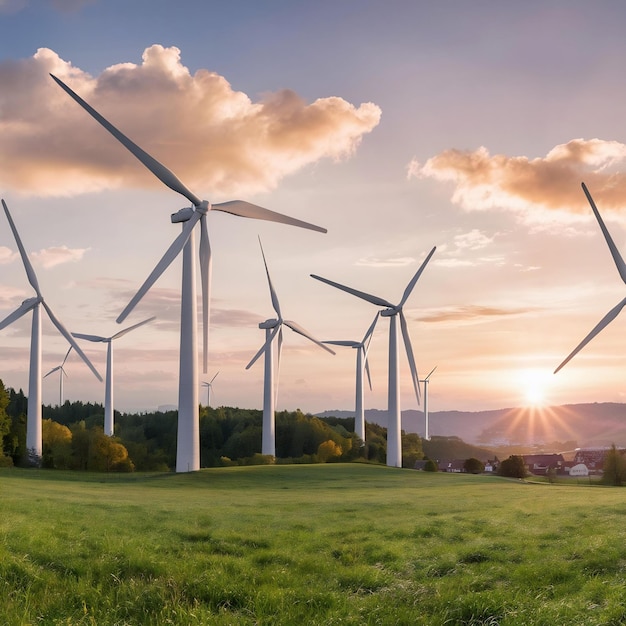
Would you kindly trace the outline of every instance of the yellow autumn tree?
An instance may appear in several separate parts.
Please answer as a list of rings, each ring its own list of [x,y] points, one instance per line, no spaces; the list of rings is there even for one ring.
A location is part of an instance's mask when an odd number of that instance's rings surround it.
[[[51,468],[64,469],[69,468],[71,453],[72,434],[69,428],[50,419],[44,419],[42,422],[42,466]]]
[[[321,443],[318,448],[317,454],[319,461],[324,463],[332,458],[341,456],[342,452],[342,448],[338,444],[331,440],[328,440]]]

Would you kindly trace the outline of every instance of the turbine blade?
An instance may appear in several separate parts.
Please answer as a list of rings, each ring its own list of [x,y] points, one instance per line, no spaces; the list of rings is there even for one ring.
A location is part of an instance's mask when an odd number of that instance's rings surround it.
[[[424,382],[429,380],[430,377],[437,368],[437,366],[436,365],[424,379]]]
[[[410,295],[417,282],[430,259],[433,255],[436,249],[434,246],[412,279],[407,286],[404,292],[402,299],[399,304],[397,308],[402,308],[402,307]]]
[[[266,348],[273,340],[277,333],[280,328],[280,325],[277,325],[269,336],[263,344],[259,350],[247,365],[245,369],[249,369],[259,358],[265,352]]]
[[[291,328],[295,332],[305,337],[319,346],[328,352],[334,355],[335,353],[332,349],[328,348],[324,343],[320,341],[315,338],[307,331],[301,326],[294,322],[288,320],[284,320],[284,324]]]
[[[356,348],[362,345],[359,342],[347,340],[326,340],[328,341],[324,341],[321,343],[327,344],[334,345],[351,347]]]
[[[135,295],[116,320],[119,323],[123,322],[137,304],[144,296],[150,288],[173,261],[180,252],[188,240],[193,229],[200,216],[200,212],[194,212],[191,218],[185,224],[181,232],[176,238]]]
[[[272,211],[245,201],[237,200],[210,205],[212,209],[230,213],[238,216],[286,224],[312,230],[319,232],[326,233],[327,229]]]
[[[374,331],[376,325],[379,318],[379,313],[377,312],[372,323],[368,329],[362,341],[363,345],[369,339],[371,342],[371,337]],[[369,342],[368,345],[369,347]]]
[[[626,284],[626,265],[611,236],[604,222],[601,217],[593,199],[586,186],[585,183],[582,183],[583,190],[589,202],[601,229],[621,278]]]
[[[60,366],[56,366],[43,376],[44,379],[51,374],[63,368]]]
[[[136,324],[120,331],[108,339],[114,340],[130,332],[135,329],[153,321],[156,319],[156,316],[153,316]]]
[[[96,369],[77,343],[70,333],[56,317],[46,302],[42,300],[42,304],[46,311],[50,319],[59,332],[63,335],[78,354],[91,370],[99,381],[102,382],[102,378]]]
[[[211,255],[211,250],[206,218],[205,214],[200,219],[200,228],[201,234],[200,238],[199,253],[201,277],[202,303],[203,354],[203,373],[206,374],[208,367],[208,343],[209,331],[210,291]]]
[[[282,315],[280,309],[280,304],[272,282],[263,249],[261,241],[259,236],[259,242],[261,249],[264,264],[268,281],[270,292],[272,304],[274,309],[278,316],[279,320],[282,320]]]
[[[201,205],[201,200],[190,191],[177,177],[174,173],[151,156],[116,128],[64,83],[54,75],[50,75],[58,85],[123,145],[148,169],[160,180],[168,187],[186,197],[195,207]]]
[[[418,405],[420,404],[420,394],[419,379],[408,329],[404,314],[401,309],[399,313],[400,317],[401,329],[408,361]]]
[[[60,367],[64,374],[65,373],[63,367],[68,358],[70,353],[72,349],[72,346],[70,346],[64,358]]]
[[[213,377],[211,380],[208,384],[210,386],[218,375],[219,374],[219,370]]]
[[[2,204],[11,229],[13,233],[19,251],[22,259],[23,263],[29,282],[39,297],[41,297],[41,294],[37,278],[32,265],[25,250],[5,201],[2,198]]]
[[[365,358],[364,367],[367,375],[368,383],[370,391],[372,390],[371,373],[370,375],[369,361],[365,355]]]
[[[279,326],[278,340],[277,351],[277,358],[276,369],[274,377],[274,403],[276,407],[278,398],[279,378],[280,380],[281,363],[283,340],[283,335],[282,322]]]
[[[107,341],[107,338],[99,336],[87,334],[77,333],[72,333],[72,336],[76,338],[82,339],[93,342],[103,342]]]
[[[396,306],[386,300],[370,294],[368,294],[335,282],[317,275],[311,274],[313,278],[356,296],[378,306],[389,307],[393,308]]]
[[[26,300],[12,313],[8,315],[5,319],[0,322],[0,330],[1,330],[8,326],[34,308],[39,302],[39,298],[31,298]]]
[[[610,310],[592,330],[554,371],[555,374],[567,363],[588,343],[612,321],[616,318],[626,304],[626,297],[619,304]]]

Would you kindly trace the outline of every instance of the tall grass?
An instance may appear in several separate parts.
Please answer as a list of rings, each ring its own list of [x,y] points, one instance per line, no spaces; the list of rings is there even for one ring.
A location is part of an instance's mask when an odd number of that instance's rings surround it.
[[[12,469],[0,470],[0,625],[32,624],[164,624],[267,625],[390,624],[579,625],[622,624],[626,622],[626,490],[572,485],[531,484],[484,476],[433,474],[375,466],[357,465],[271,466],[219,468],[183,475],[136,475],[116,477]]]

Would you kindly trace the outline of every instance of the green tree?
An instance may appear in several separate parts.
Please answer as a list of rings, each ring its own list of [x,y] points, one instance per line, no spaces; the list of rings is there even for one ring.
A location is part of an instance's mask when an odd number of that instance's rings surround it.
[[[438,467],[436,462],[429,458],[424,466],[424,471],[432,472],[436,472],[438,471]]]
[[[604,460],[602,477],[601,482],[606,485],[617,486],[621,486],[626,480],[626,460],[614,444],[613,444],[606,454]]]
[[[478,459],[471,457],[464,462],[464,469],[467,473],[478,474],[483,472],[485,467],[483,462]]]
[[[500,476],[516,478],[522,479],[526,477],[527,473],[525,464],[522,457],[518,455],[511,455],[509,458],[502,461],[498,469],[498,473]]]

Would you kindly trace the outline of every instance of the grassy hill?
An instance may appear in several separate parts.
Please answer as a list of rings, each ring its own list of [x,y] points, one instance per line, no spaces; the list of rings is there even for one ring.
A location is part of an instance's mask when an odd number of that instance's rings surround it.
[[[102,475],[38,470],[0,469],[0,623],[7,626],[30,624],[125,624],[158,626],[162,624],[263,625],[403,624],[437,626],[448,624],[498,624],[502,626],[572,624],[583,626],[626,623],[623,584],[626,574],[625,507],[623,490],[591,486],[587,483],[532,484],[495,477],[418,472],[363,464],[216,468],[189,474]]]

